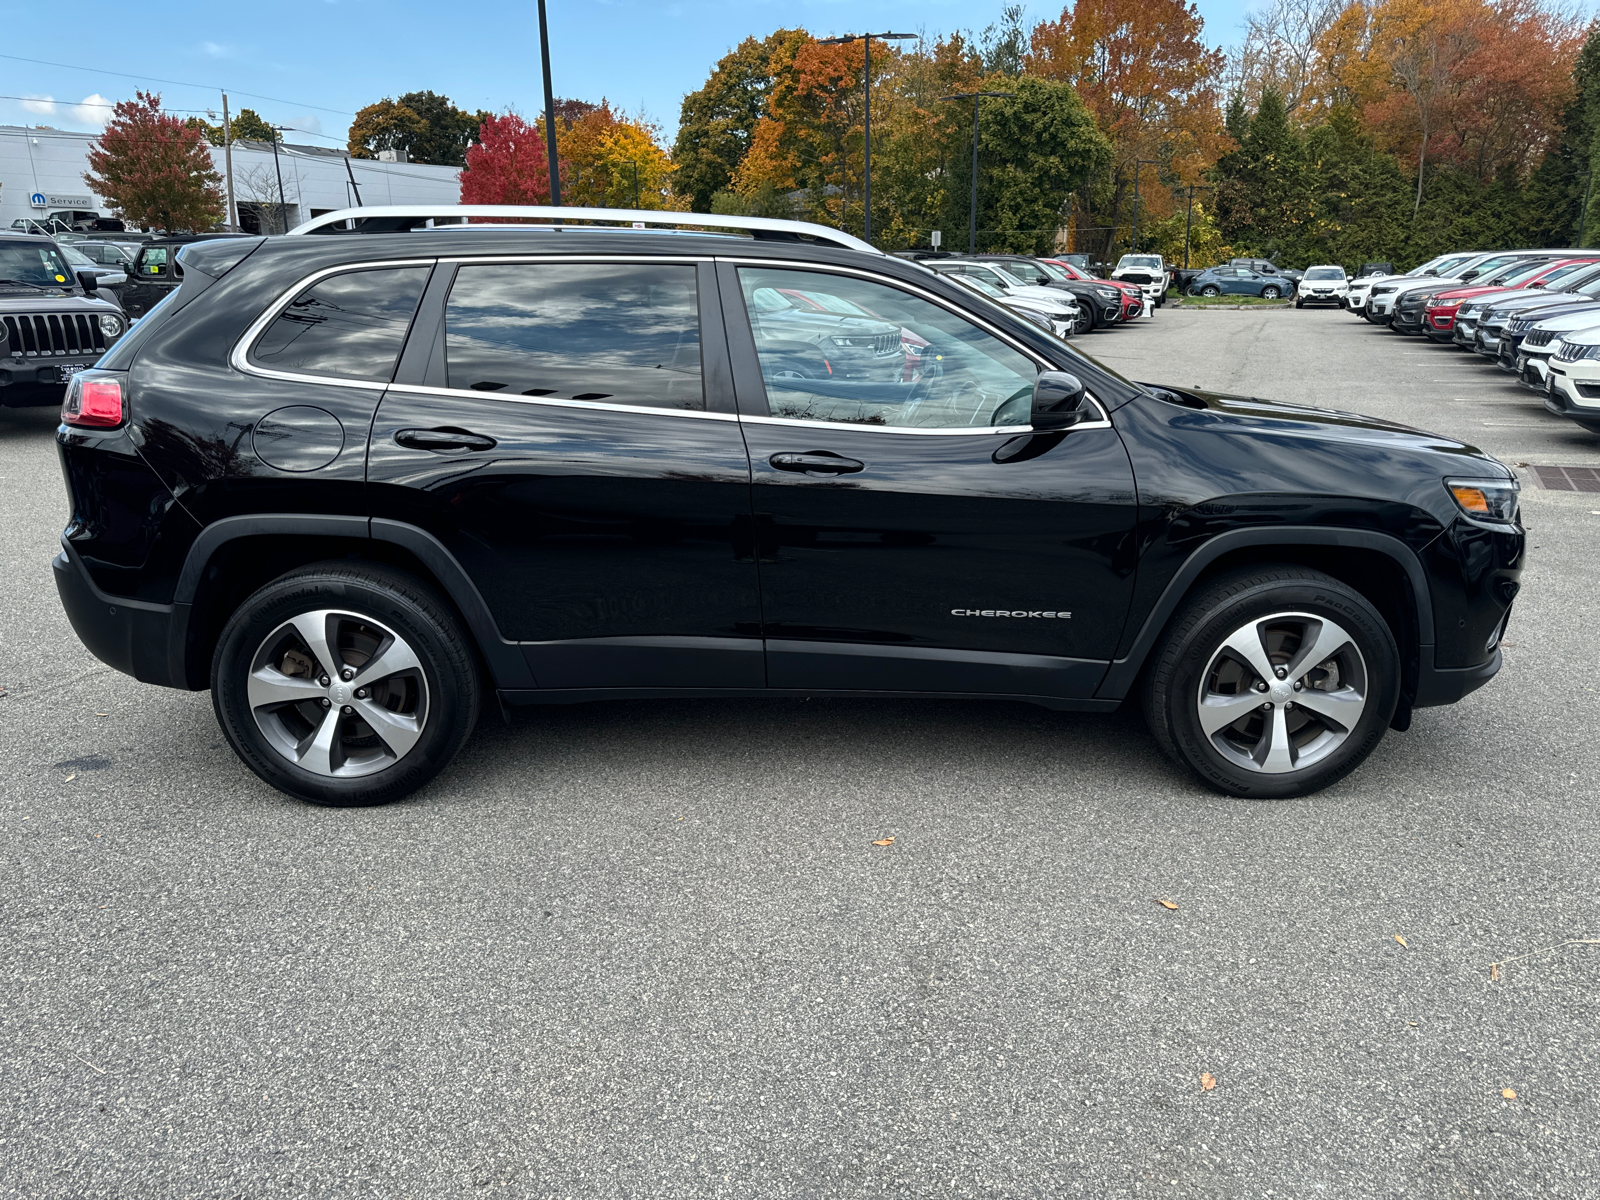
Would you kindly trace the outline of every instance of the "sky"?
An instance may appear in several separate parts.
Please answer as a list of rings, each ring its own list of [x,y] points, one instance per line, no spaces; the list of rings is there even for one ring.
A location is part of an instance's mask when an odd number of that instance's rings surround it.
[[[141,88],[158,91],[169,110],[220,110],[219,88],[229,89],[231,108],[251,107],[271,123],[292,127],[286,141],[342,147],[350,119],[358,107],[410,91],[432,89],[468,110],[515,110],[530,118],[542,109],[537,14],[533,0],[481,0],[464,11],[430,0],[274,0],[269,4],[229,5],[188,0],[136,0],[120,10],[127,19],[62,21],[60,7],[31,0],[0,0],[0,122],[92,131],[104,123],[112,104]],[[869,30],[937,34],[982,28],[997,19],[1003,0],[548,0],[554,89],[558,97],[600,101],[656,121],[669,145],[684,94],[701,86],[716,60],[748,35],[764,36],[779,27],[800,25],[819,37]],[[1209,44],[1227,46],[1238,41],[1251,0],[1197,0]],[[1060,5],[1029,3],[1027,23],[1060,15]]]

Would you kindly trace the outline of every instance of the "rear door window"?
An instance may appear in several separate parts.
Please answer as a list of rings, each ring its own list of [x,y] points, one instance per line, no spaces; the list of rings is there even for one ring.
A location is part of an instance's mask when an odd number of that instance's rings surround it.
[[[284,372],[380,382],[389,381],[431,268],[424,265],[351,271],[327,277],[303,289],[276,317],[252,348],[249,361],[261,367]]]
[[[623,263],[553,263],[470,264],[459,267],[444,314],[447,387],[517,397],[700,411],[706,408],[702,380],[696,267],[691,265]]]

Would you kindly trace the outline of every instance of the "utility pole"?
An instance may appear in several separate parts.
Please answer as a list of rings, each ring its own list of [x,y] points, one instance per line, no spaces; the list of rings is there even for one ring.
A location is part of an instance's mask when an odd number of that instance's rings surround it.
[[[286,127],[268,126],[274,135],[272,142],[276,175],[280,201],[279,220],[283,222],[284,228],[278,232],[287,233],[287,208],[283,185],[279,155],[279,140],[278,134]]]
[[[231,230],[238,229],[231,155],[231,132],[228,97],[225,91],[221,93],[224,141],[226,189],[226,218]]]
[[[353,168],[349,153],[347,152],[344,159],[346,166],[350,184],[354,196],[356,208],[363,207],[358,185],[353,174]]]
[[[1196,185],[1190,184],[1188,188],[1188,205],[1186,215],[1185,244],[1184,253],[1184,270],[1189,269],[1190,244],[1192,221],[1192,214],[1194,194],[1196,190],[1212,190],[1208,185]]]
[[[873,38],[884,40],[903,40],[916,38],[916,34],[884,32],[856,35],[850,35],[820,40],[819,44],[845,44],[858,40],[864,41],[864,82],[865,98],[864,121],[864,240],[871,242],[871,140],[870,117],[871,83],[870,43]]]
[[[548,29],[545,0],[539,0],[537,5],[541,44],[541,53],[546,127],[545,134],[550,183],[550,205],[555,208],[561,205],[560,192],[559,167],[550,59]]]
[[[976,91],[969,94],[956,94],[939,98],[944,101],[972,98],[974,111],[972,145],[971,193],[969,228],[969,254],[976,254],[976,222],[978,187],[978,150],[979,106],[982,97],[1005,98],[1014,97],[1016,93],[1007,93]]]
[[[1159,165],[1158,160],[1144,160],[1135,158],[1134,163],[1135,182],[1134,201],[1134,209],[1131,239],[1131,253],[1137,253],[1138,247],[1138,233],[1140,202],[1140,166],[1145,164],[1154,165]]]
[[[640,192],[638,170],[638,164],[636,160],[628,160],[633,176],[633,206],[636,211],[639,209],[640,197]]]

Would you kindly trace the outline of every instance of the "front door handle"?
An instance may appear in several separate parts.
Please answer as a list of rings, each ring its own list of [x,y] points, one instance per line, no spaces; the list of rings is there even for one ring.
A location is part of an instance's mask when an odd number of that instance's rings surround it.
[[[804,473],[810,475],[834,475],[858,472],[864,469],[864,463],[826,451],[776,453],[769,458],[770,465],[778,470]]]
[[[492,449],[498,444],[494,438],[458,429],[445,427],[433,429],[402,428],[393,435],[395,443],[408,448],[438,452],[461,450],[483,451]]]

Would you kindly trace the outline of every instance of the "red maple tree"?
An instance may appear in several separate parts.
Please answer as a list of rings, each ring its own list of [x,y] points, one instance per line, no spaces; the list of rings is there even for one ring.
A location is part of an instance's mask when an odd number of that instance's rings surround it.
[[[468,204],[546,205],[550,197],[548,161],[541,131],[513,113],[485,118],[480,127],[478,143],[467,147],[466,167],[460,174],[461,190],[460,203]]]
[[[102,135],[90,148],[85,181],[128,219],[146,228],[155,227],[171,232],[207,230],[223,218],[224,207],[219,178],[201,131],[162,111],[160,95],[138,91],[134,100],[118,103]]]

